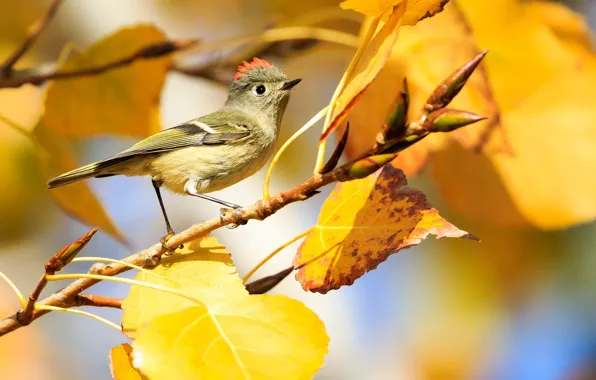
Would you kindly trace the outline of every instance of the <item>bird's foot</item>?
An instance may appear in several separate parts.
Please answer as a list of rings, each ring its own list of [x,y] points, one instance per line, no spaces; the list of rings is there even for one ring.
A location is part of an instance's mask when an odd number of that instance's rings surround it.
[[[222,220],[231,214],[236,213],[238,214],[236,218],[236,219],[241,220],[242,220],[242,216],[241,215],[242,211],[242,207],[241,206],[237,206],[233,208],[221,208],[220,211],[220,217]],[[244,220],[238,224],[234,223],[228,224],[227,223],[226,228],[230,229],[234,229],[238,227],[239,225],[243,225],[247,224],[248,221]]]
[[[167,247],[166,245],[167,241],[175,235],[174,231],[173,230],[169,230],[167,235],[161,238],[160,241],[161,245],[165,252],[165,255],[170,255],[174,253],[176,249],[180,249],[184,248],[184,245],[179,245],[177,248],[173,249]]]

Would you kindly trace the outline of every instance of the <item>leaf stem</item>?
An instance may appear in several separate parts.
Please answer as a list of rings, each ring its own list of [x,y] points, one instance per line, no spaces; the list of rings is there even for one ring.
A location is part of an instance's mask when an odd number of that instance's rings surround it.
[[[114,259],[101,257],[77,257],[72,260],[72,262],[103,262],[119,264],[146,273],[150,273],[150,271],[142,267],[129,263],[125,262],[121,260]]]
[[[108,276],[93,274],[86,274],[83,273],[79,274],[71,274],[51,275],[47,275],[46,278],[50,281],[55,281],[71,279],[89,279],[121,283],[139,286],[169,293],[175,295],[177,295],[200,305],[204,305],[203,302],[196,298],[188,295],[175,289],[132,279]]]
[[[34,307],[38,310],[44,310],[51,311],[64,312],[81,315],[86,316],[100,322],[105,324],[121,332],[122,332],[121,327],[110,321],[104,318],[91,313],[86,311],[60,307],[47,305],[37,305]]]
[[[308,130],[322,118],[326,115],[328,108],[327,106],[321,110],[314,116],[303,126],[297,131],[287,140],[284,143],[274,156],[268,169],[266,175],[264,182],[263,196],[264,200],[270,197],[270,181],[272,174],[274,168],[281,156],[285,151],[294,141]]]
[[[306,236],[313,229],[311,227],[301,233],[279,247],[263,259],[243,277],[242,282],[246,283],[251,276],[259,269],[271,259],[284,249],[298,240]]]
[[[0,278],[1,278],[10,286],[13,291],[17,296],[22,307],[22,308],[26,308],[27,302],[23,294],[22,293],[14,283],[14,282],[7,277],[3,272],[0,272]]]

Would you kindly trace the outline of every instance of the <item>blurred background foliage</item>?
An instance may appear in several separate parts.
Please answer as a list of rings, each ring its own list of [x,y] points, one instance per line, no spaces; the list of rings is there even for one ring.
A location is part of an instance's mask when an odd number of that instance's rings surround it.
[[[287,280],[274,290],[301,299],[325,321],[331,340],[330,352],[317,379],[596,379],[596,278],[591,271],[596,265],[596,224],[556,223],[557,215],[522,212],[519,200],[511,197],[512,191],[521,191],[524,198],[536,197],[546,182],[560,189],[560,201],[596,196],[584,182],[592,181],[594,162],[577,162],[577,168],[569,158],[575,148],[562,138],[560,156],[546,157],[537,134],[553,132],[536,127],[519,137],[523,150],[537,162],[559,160],[570,165],[548,176],[538,189],[508,189],[495,173],[495,163],[486,155],[473,154],[451,141],[431,153],[430,165],[409,180],[411,184],[424,190],[431,202],[450,221],[482,238],[482,242],[431,241],[395,256],[353,285],[323,296],[304,293],[296,281]],[[239,35],[255,35],[270,27],[296,25],[326,26],[358,35],[363,17],[340,9],[336,0],[277,1],[219,0],[159,0],[97,1],[67,0],[33,49],[17,67],[56,62],[65,43],[81,48],[120,28],[144,22],[154,23],[172,38],[201,37],[207,42]],[[0,267],[24,292],[34,287],[45,261],[53,252],[88,229],[65,215],[46,193],[32,143],[0,121]],[[0,340],[0,374],[2,378],[34,379],[109,379],[108,350],[122,341],[121,335],[82,317],[53,314]],[[278,63],[290,77],[304,78],[290,102],[280,141],[284,140],[327,103],[354,50],[347,47],[323,43],[311,44],[301,41],[277,51]],[[130,249],[99,233],[84,254],[120,258],[157,241],[163,228],[154,194],[146,178],[110,178],[89,183],[131,245]],[[263,222],[216,234],[232,253],[239,271],[243,274],[267,253],[316,222],[323,195],[305,204],[291,206]],[[161,124],[167,127],[215,109],[225,100],[225,85],[172,72],[167,78],[161,102]],[[21,42],[27,28],[49,4],[46,0],[5,1],[0,4],[0,57],[6,56]],[[314,128],[289,149],[277,167],[272,185],[273,192],[288,188],[310,175],[320,129]],[[41,111],[41,90],[30,85],[15,89],[0,89],[0,115],[32,128]],[[177,230],[218,213],[217,205],[167,194],[166,199]],[[130,145],[136,139],[110,136],[101,136],[77,141],[74,146],[80,163],[102,158]],[[241,184],[221,192],[220,197],[246,205],[260,198],[264,174],[260,173]],[[480,48],[499,49],[490,45],[504,36],[514,43],[515,31],[502,25],[477,38]],[[572,0],[565,4],[596,24],[596,6],[592,1]],[[176,58],[188,65],[225,58],[230,52],[218,51],[205,55],[185,54]],[[16,299],[4,285],[0,289],[0,310],[5,316],[17,308]],[[261,274],[268,274],[287,266],[292,253],[286,252],[270,262]],[[127,287],[100,283],[96,292],[114,296],[125,296]],[[519,49],[516,57],[531,63],[527,66],[514,68],[521,78],[530,74],[532,58]],[[581,114],[570,113],[561,129],[570,128],[583,121]],[[592,218],[576,206],[574,221],[587,222]],[[445,45],[431,56],[438,60],[451,51]],[[117,320],[118,313],[113,310],[100,310],[100,315]],[[448,65],[453,69],[465,61],[453,56]],[[409,31],[405,26],[397,44],[406,43]],[[596,150],[593,139],[580,149]],[[405,51],[405,63],[419,58]],[[480,22],[481,13],[467,16]],[[596,125],[588,126],[593,136]]]

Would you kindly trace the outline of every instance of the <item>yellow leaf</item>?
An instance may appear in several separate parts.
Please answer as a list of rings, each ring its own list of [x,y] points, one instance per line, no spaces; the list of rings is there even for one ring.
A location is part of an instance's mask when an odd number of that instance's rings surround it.
[[[534,1],[525,5],[527,11],[545,23],[555,33],[571,47],[575,47],[588,53],[594,53],[594,40],[589,26],[584,18],[561,4],[553,2],[539,1]]]
[[[132,360],[131,356],[132,352],[132,347],[127,343],[113,347],[110,351],[110,368],[112,376],[114,380],[141,380],[145,379],[132,365]]]
[[[281,295],[254,295],[239,297],[219,306],[217,311],[205,305],[199,305],[156,318],[147,327],[140,330],[134,344],[133,356],[135,365],[145,374],[153,380],[168,379],[311,379],[323,362],[323,358],[327,351],[328,339],[323,324],[316,315],[300,302]]]
[[[186,294],[198,299],[216,309],[220,303],[229,298],[248,295],[246,290],[233,264],[230,253],[226,250],[224,245],[220,244],[215,237],[208,237],[185,244],[185,249],[177,250],[175,255],[163,258],[160,265],[150,271],[139,272],[135,279],[144,282],[164,286],[182,291]],[[128,295],[121,306],[124,311],[122,322],[123,330],[129,337],[134,337],[138,328],[148,323],[155,318],[161,315],[185,309],[196,304],[187,299],[152,289],[136,286],[132,286]]]
[[[300,247],[294,261],[294,266],[300,268],[296,276],[301,283],[304,289],[323,293],[352,283],[365,273],[375,268],[390,255],[402,249],[418,244],[430,234],[441,237],[455,237],[474,238],[473,236],[457,228],[438,215],[437,210],[431,207],[423,193],[417,190],[406,187],[407,181],[402,172],[388,164],[381,171],[362,179],[338,184],[321,209],[319,220]]]
[[[404,25],[415,25],[419,21],[426,18],[431,17],[437,13],[441,12],[445,5],[450,0],[408,0],[403,21]],[[393,6],[397,5],[404,0],[346,0],[339,4],[344,9],[350,9],[369,16],[378,17],[382,15]]]
[[[34,149],[27,135],[39,116],[40,90],[32,86],[24,86],[20,88],[0,90],[0,174],[0,195],[0,215],[4,216],[0,222],[0,239],[22,239],[21,234],[27,231],[27,219],[33,209],[40,206],[35,204],[34,199],[40,195],[42,189],[38,186],[38,178],[33,175],[25,175],[24,173],[30,174],[31,162],[34,158]],[[5,56],[13,53],[0,44],[0,55]],[[6,122],[12,122],[21,127],[21,132],[16,131]]]
[[[133,357],[134,366],[152,379],[231,378],[310,379],[321,365],[327,351],[328,339],[323,324],[315,314],[298,301],[283,296],[249,295],[236,272],[229,253],[211,236],[190,243],[184,251],[165,258],[160,265],[149,273],[139,273],[137,280],[177,290],[191,299],[160,291],[132,286],[130,294],[123,303],[124,314],[122,323],[124,331],[135,338]]]
[[[483,162],[476,156],[451,148],[434,161],[434,173],[444,196],[457,211],[469,217],[482,217],[508,224],[521,224],[525,222],[544,229],[561,228],[595,219],[596,215],[596,181],[588,173],[596,172],[596,159],[594,147],[596,143],[596,111],[593,100],[593,90],[596,85],[596,56],[592,47],[587,42],[590,38],[585,22],[561,6],[549,7],[549,15],[535,9],[545,7],[543,3],[520,3],[516,1],[480,2],[465,0],[459,3],[471,24],[478,42],[492,49],[486,61],[491,83],[501,110],[504,129],[514,154],[488,154]],[[448,161],[456,167],[464,167],[469,176],[466,181],[457,181],[452,174],[453,169],[446,166]],[[476,199],[476,202],[459,202],[455,199]],[[491,200],[511,198],[506,202],[496,203]],[[492,186],[501,180],[502,186]],[[508,205],[513,204],[514,213]]]
[[[322,136],[322,140],[327,136],[345,119],[347,115],[357,102],[356,101],[366,90],[369,85],[377,76],[385,64],[396,42],[401,22],[404,12],[404,6],[401,4],[395,8],[387,21],[376,33],[360,57],[351,76],[347,79],[347,83],[335,103],[334,111],[330,119],[331,123],[329,127]]]
[[[49,194],[54,197],[61,208],[67,213],[87,224],[99,228],[104,232],[109,234],[121,242],[126,242],[125,238],[108,215],[100,202],[90,189],[86,182],[77,182],[67,186],[61,187],[56,189],[48,190]],[[60,139],[55,137],[49,132],[44,124],[40,122],[34,128],[33,135],[45,152],[40,152],[40,166],[44,179],[48,180],[58,175],[78,167],[71,148]]]
[[[62,136],[80,138],[100,134],[109,134],[147,136],[160,130],[159,111],[160,94],[171,60],[171,56],[161,58],[139,60],[125,67],[111,70],[99,75],[52,81],[47,87],[43,120],[49,130]],[[164,41],[165,35],[155,27],[150,25],[140,25],[130,28],[126,28],[106,37],[79,54],[74,54],[59,66],[59,70],[68,71],[94,67],[124,58],[150,44]]]

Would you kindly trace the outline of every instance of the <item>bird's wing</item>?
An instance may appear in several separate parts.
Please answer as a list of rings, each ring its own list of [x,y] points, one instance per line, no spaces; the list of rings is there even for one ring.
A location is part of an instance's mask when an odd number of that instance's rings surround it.
[[[151,136],[143,140],[117,155],[112,158],[121,158],[140,155],[166,152],[192,146],[213,145],[219,145],[226,144],[246,138],[250,135],[250,128],[245,125],[239,125],[228,123],[207,123],[196,119],[175,127],[167,129]]]
[[[53,179],[48,183],[50,188],[56,187],[91,177],[109,176],[114,174],[103,172],[109,168],[137,156],[156,153],[161,153],[193,146],[218,145],[231,143],[248,137],[254,124],[241,114],[233,115],[234,111],[225,118],[243,121],[238,124],[217,121],[222,118],[220,114],[211,114],[203,117],[157,133],[143,140],[124,151],[107,159],[87,165],[64,174]]]

